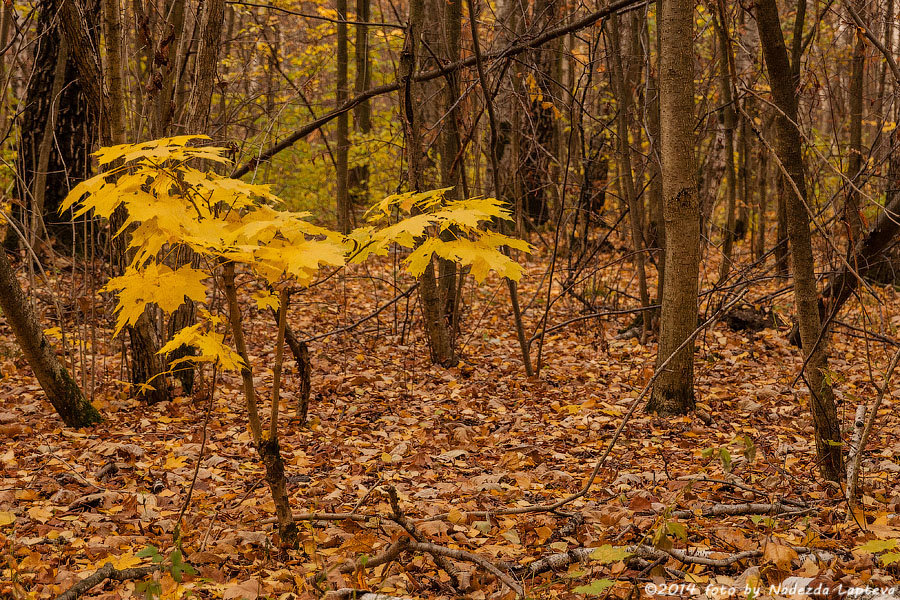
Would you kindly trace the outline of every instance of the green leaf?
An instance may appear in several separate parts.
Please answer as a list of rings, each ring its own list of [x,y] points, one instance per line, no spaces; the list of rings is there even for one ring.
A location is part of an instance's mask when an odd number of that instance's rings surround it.
[[[575,593],[598,596],[602,594],[606,589],[615,584],[615,581],[607,579],[598,579],[587,585],[577,587],[573,590]]]
[[[160,553],[158,548],[152,545],[148,545],[143,549],[136,554],[135,556],[139,558],[150,558],[155,563],[160,562],[163,558]]]
[[[623,560],[632,554],[624,547],[605,544],[595,549],[590,555],[590,559],[599,561],[603,564],[609,564]]]
[[[874,539],[856,547],[856,551],[867,553],[874,554],[897,548],[900,539]]]
[[[896,552],[892,552],[881,555],[879,559],[882,566],[888,566],[895,563],[900,563],[900,553]]]
[[[683,540],[687,541],[687,532],[685,526],[681,523],[672,521],[666,522],[666,528],[668,532]]]
[[[732,458],[730,452],[725,448],[721,448],[719,453],[720,457],[723,467],[726,472],[730,472],[732,464]]]

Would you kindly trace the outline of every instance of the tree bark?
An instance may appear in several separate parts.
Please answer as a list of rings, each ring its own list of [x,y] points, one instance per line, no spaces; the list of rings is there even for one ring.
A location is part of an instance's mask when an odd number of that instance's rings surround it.
[[[695,162],[693,58],[693,2],[689,0],[661,0],[660,29],[660,145],[666,239],[665,282],[662,301],[657,365],[666,361],[697,327],[700,244],[700,211]],[[694,409],[693,370],[694,343],[690,342],[675,356],[657,379],[647,409],[662,414],[683,414]]]
[[[843,476],[840,423],[837,417],[832,387],[825,377],[827,361],[819,311],[807,203],[807,192],[800,134],[797,124],[798,108],[795,73],[791,68],[775,0],[756,0],[755,11],[774,103],[779,110],[775,118],[776,140],[776,153],[785,171],[787,193],[785,193],[788,234],[792,250],[792,265],[794,284],[794,299],[806,367],[805,376],[810,393],[810,405],[814,423],[816,443],[820,473],[825,479],[837,481]]]
[[[70,427],[84,427],[100,422],[102,418],[99,413],[84,396],[76,383],[54,353],[53,349],[46,337],[35,313],[21,288],[14,272],[4,251],[0,250],[0,307],[28,363],[49,400],[64,423]]]
[[[53,94],[55,72],[62,54],[64,36],[57,18],[60,7],[60,0],[44,0],[39,4],[34,71],[28,83],[19,132],[19,142],[16,165],[17,171],[18,197],[24,200],[42,197],[39,215],[53,237],[67,245],[74,242],[71,211],[60,217],[58,209],[71,187],[91,174],[91,147],[97,133],[98,115],[91,109],[72,52],[66,52],[63,61],[63,72],[59,93]],[[5,245],[10,249],[18,245],[18,237],[13,228],[8,228]],[[99,4],[94,3],[87,9],[89,21],[97,21]],[[95,44],[98,33],[94,25],[84,32]],[[14,205],[13,216],[21,222],[24,213],[21,206]],[[46,150],[46,163],[40,159],[42,147]],[[5,26],[9,26],[10,17],[5,20]]]
[[[222,29],[224,22],[225,0],[205,0],[200,41],[194,69],[194,88],[190,114],[188,121],[187,133],[207,133],[213,90],[216,82]]]

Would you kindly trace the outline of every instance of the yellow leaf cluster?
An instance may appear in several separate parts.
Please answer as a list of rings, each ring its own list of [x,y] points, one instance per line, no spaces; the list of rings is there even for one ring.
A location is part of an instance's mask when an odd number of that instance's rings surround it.
[[[200,160],[228,163],[226,148],[196,145],[206,136],[180,136],[103,148],[94,155],[108,170],[77,185],[62,204],[61,210],[72,208],[76,217],[93,211],[94,215],[111,220],[118,210],[123,216],[115,221],[115,237],[128,233],[131,261],[122,275],[109,281],[104,290],[118,294],[116,332],[136,323],[149,304],[171,314],[187,300],[205,303],[207,294],[205,283],[224,260],[245,265],[249,271],[274,286],[287,282],[305,287],[313,282],[322,266],[341,267],[349,260],[359,262],[373,254],[385,254],[395,244],[411,250],[405,264],[412,275],[419,277],[434,256],[469,267],[477,281],[482,281],[490,271],[518,281],[523,269],[501,250],[505,247],[530,252],[530,245],[489,229],[493,223],[512,219],[508,209],[496,199],[486,198],[446,201],[449,188],[388,196],[366,213],[370,224],[345,236],[309,222],[310,213],[279,210],[280,201],[266,185],[253,184],[197,169],[188,163]],[[180,346],[194,347],[198,354],[175,361],[217,362],[222,369],[237,370],[244,364],[224,341],[224,335],[216,331],[221,321],[203,310],[205,320],[177,332],[159,352],[167,355]],[[188,265],[172,268],[166,264],[179,248],[193,250],[202,267]],[[262,294],[256,301],[259,308],[277,308],[277,297]],[[388,226],[377,227],[378,222],[401,215],[406,217]]]

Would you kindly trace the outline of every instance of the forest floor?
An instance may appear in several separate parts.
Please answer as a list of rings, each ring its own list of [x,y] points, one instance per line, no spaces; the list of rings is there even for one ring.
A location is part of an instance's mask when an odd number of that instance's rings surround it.
[[[349,332],[310,342],[313,399],[307,426],[294,418],[298,383],[290,353],[280,429],[290,499],[296,512],[354,513],[360,520],[301,520],[301,549],[281,552],[273,538],[274,506],[249,436],[238,373],[220,373],[211,405],[208,372],[195,395],[148,407],[128,397],[119,342],[107,342],[113,317],[98,322],[95,403],[108,420],[102,426],[76,431],[63,428],[20,355],[8,327],[1,325],[0,440],[0,598],[52,598],[109,561],[121,568],[151,563],[136,555],[151,544],[170,557],[176,525],[191,487],[180,530],[185,561],[198,571],[176,582],[169,570],[159,578],[163,598],[319,598],[325,590],[353,588],[412,598],[511,598],[514,594],[478,564],[456,561],[470,589],[457,594],[430,554],[406,551],[395,561],[342,575],[339,565],[383,552],[399,536],[386,490],[393,485],[401,508],[426,542],[474,553],[504,568],[559,553],[558,568],[533,575],[520,570],[513,575],[530,598],[727,597],[729,588],[761,587],[756,596],[771,596],[768,586],[791,576],[870,586],[892,585],[900,572],[887,556],[872,557],[900,537],[900,376],[884,399],[864,462],[862,508],[853,516],[840,493],[821,485],[817,476],[811,419],[802,383],[795,383],[802,359],[787,337],[792,309],[788,280],[769,279],[755,284],[747,296],[782,316],[784,325],[756,332],[734,331],[722,320],[699,336],[696,363],[697,414],[666,419],[635,411],[587,494],[553,512],[485,516],[468,514],[554,502],[581,489],[629,407],[653,374],[655,339],[617,338],[635,315],[585,319],[546,335],[540,379],[524,377],[505,284],[491,277],[483,286],[468,286],[460,345],[464,362],[452,369],[431,367],[413,295]],[[396,295],[390,264],[357,268],[295,297],[289,321],[300,337],[326,333],[362,318]],[[842,422],[851,429],[857,404],[875,399],[894,346],[838,326],[829,351]],[[637,301],[609,291],[618,286],[637,296],[623,253],[608,252],[596,259],[601,268],[576,290],[600,311],[636,307]],[[264,415],[268,414],[276,326],[248,300],[244,317]],[[535,332],[546,307],[546,287],[536,294],[550,261],[549,254],[530,258],[520,291],[529,333]],[[892,337],[900,326],[900,304],[895,290],[878,288],[885,303],[868,305],[877,333]],[[84,287],[63,269],[56,276],[68,316],[85,310]],[[777,514],[707,514],[707,507],[774,502]],[[130,598],[140,580],[100,584],[86,598]],[[550,310],[550,326],[584,314],[583,304],[566,295]],[[731,564],[710,566],[646,552],[646,546],[658,547]],[[574,548],[629,547],[632,557],[608,548],[569,565]],[[858,302],[842,316],[843,323],[861,324]],[[111,316],[111,305],[98,299],[97,313]],[[50,291],[38,285],[32,292],[43,303]],[[714,278],[718,264],[703,267]]]

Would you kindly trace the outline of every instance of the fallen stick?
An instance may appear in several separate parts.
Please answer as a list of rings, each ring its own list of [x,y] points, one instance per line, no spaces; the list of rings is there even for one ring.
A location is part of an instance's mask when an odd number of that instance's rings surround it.
[[[373,568],[397,559],[406,548],[410,540],[406,537],[402,537],[392,544],[381,554],[367,560],[361,559],[356,561],[350,560],[340,567],[339,571],[343,574],[351,573],[366,568]]]
[[[672,512],[671,516],[679,518],[731,516],[752,515],[771,515],[775,516],[786,513],[797,514],[814,510],[814,507],[800,508],[780,502],[772,503],[747,503],[730,505],[726,504],[720,504],[705,508],[700,511],[682,510]]]
[[[155,565],[122,569],[116,569],[111,563],[107,562],[106,564],[89,576],[76,583],[64,592],[57,596],[55,600],[75,600],[83,595],[94,587],[108,580],[120,581],[128,581],[142,578],[158,570],[161,566]]]
[[[412,600],[407,597],[399,597],[380,593],[370,592],[353,588],[340,588],[340,589],[327,592],[324,597],[324,600]]]

